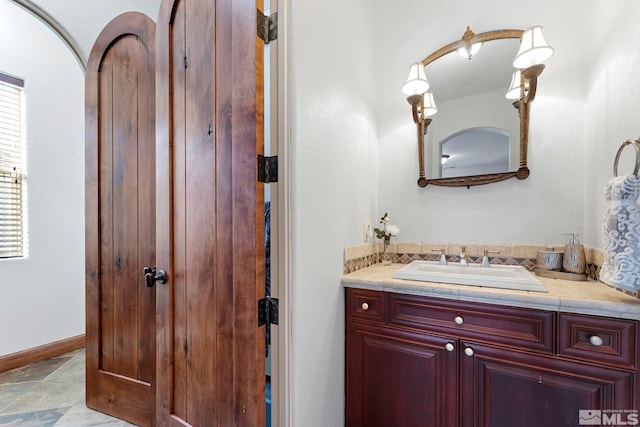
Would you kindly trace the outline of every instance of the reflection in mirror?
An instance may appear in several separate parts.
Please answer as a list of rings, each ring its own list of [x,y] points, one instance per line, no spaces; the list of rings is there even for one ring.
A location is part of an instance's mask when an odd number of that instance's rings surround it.
[[[520,140],[518,111],[512,106],[512,101],[504,97],[512,79],[513,69],[511,63],[518,49],[519,44],[518,39],[500,39],[483,43],[482,47],[471,59],[461,58],[456,51],[450,53],[429,64],[425,68],[433,94],[438,106],[438,112],[429,127],[425,142],[426,170],[427,178],[445,178],[514,171],[518,169]],[[442,154],[452,154],[441,151],[444,144],[448,147],[455,147],[456,156],[451,158],[446,166],[440,167]],[[489,137],[498,136],[500,143],[489,143]],[[467,161],[460,163],[463,158],[473,159],[473,166]],[[491,166],[483,167],[489,160],[494,159]],[[494,160],[501,157],[505,160],[499,163]],[[500,147],[501,153],[493,151]],[[496,129],[495,133],[486,129]]]
[[[504,129],[485,127],[480,127],[461,130],[442,141],[439,146],[441,168],[433,168],[439,170],[437,178],[445,178],[498,173],[510,170],[510,132]]]

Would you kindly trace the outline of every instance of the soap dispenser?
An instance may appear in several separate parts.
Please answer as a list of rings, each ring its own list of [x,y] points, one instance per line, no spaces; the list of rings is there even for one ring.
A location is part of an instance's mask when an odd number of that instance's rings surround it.
[[[569,243],[565,245],[565,250],[563,258],[563,270],[566,272],[581,274],[585,272],[586,267],[585,254],[583,245],[579,243],[576,232],[567,235],[571,236]]]

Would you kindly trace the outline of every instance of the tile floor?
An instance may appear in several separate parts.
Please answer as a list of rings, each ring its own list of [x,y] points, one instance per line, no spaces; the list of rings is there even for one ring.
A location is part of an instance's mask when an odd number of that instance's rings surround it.
[[[83,427],[94,426],[107,427],[130,427],[134,425],[86,408],[85,403],[85,354],[83,349],[66,355],[50,359],[0,374],[0,427],[8,426],[15,427]]]

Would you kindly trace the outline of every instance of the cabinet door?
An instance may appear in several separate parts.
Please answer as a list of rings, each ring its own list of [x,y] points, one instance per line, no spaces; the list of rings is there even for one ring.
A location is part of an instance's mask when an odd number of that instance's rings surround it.
[[[402,427],[457,426],[457,363],[456,340],[388,329],[382,326],[373,326],[354,321],[348,321],[347,336],[347,427],[384,427],[395,426]],[[447,351],[446,344],[452,344]]]
[[[461,391],[462,425],[482,427],[541,426],[579,425],[580,410],[602,410],[611,409],[626,410],[634,408],[634,373],[625,371],[565,361],[552,357],[540,356],[463,342],[461,357]]]

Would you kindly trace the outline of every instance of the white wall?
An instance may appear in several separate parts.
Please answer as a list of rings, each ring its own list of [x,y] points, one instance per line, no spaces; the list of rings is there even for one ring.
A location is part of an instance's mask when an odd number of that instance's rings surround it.
[[[601,221],[606,204],[603,193],[604,184],[613,176],[613,165],[616,153],[620,145],[627,139],[637,139],[640,135],[640,28],[637,24],[637,18],[640,14],[640,3],[636,0],[621,0],[614,2],[603,0],[589,0],[588,15],[590,58],[588,99],[587,142],[585,180],[585,244],[602,248]],[[623,152],[618,171],[620,175],[632,173],[635,160],[634,150],[628,146]]]
[[[29,253],[28,258],[0,260],[0,356],[84,333],[84,84],[83,72],[73,55],[55,34],[34,17],[8,0],[0,0],[0,71],[25,78],[26,116]]]
[[[94,0],[88,1],[66,0],[30,0],[44,10],[59,22],[63,24],[65,29],[71,34],[86,58],[88,58],[92,47],[99,34],[111,19],[127,11],[138,11],[150,17],[153,21],[157,21],[161,0]]]
[[[378,91],[379,179],[379,211],[388,211],[401,230],[400,241],[426,241],[539,244],[556,244],[565,241],[561,233],[583,232],[585,131],[586,54],[584,41],[586,12],[580,0],[562,1],[542,0],[533,5],[529,2],[512,0],[431,2],[420,0],[406,0],[401,2],[378,2],[379,14],[376,27],[384,30],[376,32],[376,86]],[[416,184],[418,175],[416,131],[411,119],[409,106],[400,90],[410,64],[422,59],[436,49],[461,37],[468,24],[477,33],[496,29],[511,28],[525,29],[537,24],[543,25],[548,39],[555,49],[555,55],[546,61],[547,67],[540,78],[537,97],[532,106],[529,153],[530,178],[522,181],[515,179],[469,189],[428,186],[421,190]]]
[[[377,152],[374,116],[375,88],[372,70],[375,66],[372,40],[375,29],[369,0],[330,0],[321,2],[291,2],[290,35],[291,80],[289,86],[291,93],[291,168],[292,338],[292,426],[319,427],[344,425],[344,291],[340,283],[343,265],[343,246],[362,241],[362,220],[374,220],[377,216]]]

